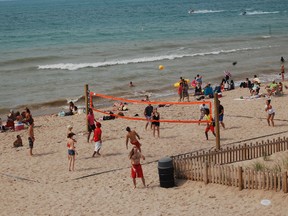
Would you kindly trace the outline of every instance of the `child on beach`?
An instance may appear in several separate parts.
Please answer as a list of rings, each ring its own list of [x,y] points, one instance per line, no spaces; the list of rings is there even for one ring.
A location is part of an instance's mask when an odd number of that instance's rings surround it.
[[[69,125],[67,127],[67,137],[69,133],[72,133],[73,126]]]
[[[14,141],[13,146],[14,147],[16,148],[19,147],[23,146],[22,140],[20,135],[17,135],[16,138],[18,138]]]
[[[69,167],[69,171],[74,171],[75,161],[75,154],[76,152],[75,147],[76,149],[75,144],[77,142],[73,137],[75,134],[72,132],[68,134],[67,138],[68,138],[67,142],[68,152]]]
[[[145,180],[143,173],[142,167],[140,163],[140,161],[141,157],[144,161],[145,159],[145,157],[141,153],[137,147],[133,147],[129,154],[129,158],[131,162],[131,176],[133,180],[134,190],[136,187],[136,177],[141,179],[144,186],[145,187],[146,187]]]
[[[275,111],[272,106],[271,104],[271,100],[269,99],[267,100],[266,101],[265,110],[267,113],[268,114],[267,119],[268,124],[270,127],[270,121],[271,123],[274,128],[274,121]]]

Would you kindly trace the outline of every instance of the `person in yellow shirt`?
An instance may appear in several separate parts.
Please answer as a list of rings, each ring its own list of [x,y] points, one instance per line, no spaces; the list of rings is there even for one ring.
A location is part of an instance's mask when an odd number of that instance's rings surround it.
[[[214,125],[215,123],[210,113],[209,109],[204,110],[206,111],[206,113],[204,117],[204,119],[208,121],[207,124],[205,131],[205,135],[207,140],[208,140],[208,133],[210,129],[211,131],[216,138],[215,130],[214,129]]]

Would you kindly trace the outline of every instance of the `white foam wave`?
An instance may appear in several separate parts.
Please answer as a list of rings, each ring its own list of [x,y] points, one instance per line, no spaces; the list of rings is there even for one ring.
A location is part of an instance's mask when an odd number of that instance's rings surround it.
[[[45,65],[40,65],[39,64],[38,69],[52,69],[71,70],[76,70],[84,68],[90,68],[88,67],[95,68],[109,66],[122,65],[140,63],[152,62],[166,60],[172,60],[187,57],[203,56],[210,55],[215,55],[229,53],[234,53],[234,52],[251,50],[260,49],[264,47],[257,47],[255,48],[245,48],[226,50],[221,50],[208,52],[188,54],[178,54],[164,55],[148,57],[144,57],[131,59],[115,60],[102,62],[92,63],[77,63],[79,64],[71,63],[64,63]]]
[[[223,10],[196,10],[191,13],[200,14],[213,13],[217,13],[225,11]]]
[[[75,98],[66,98],[67,102],[68,103],[72,102],[75,103],[79,101],[83,96],[80,95],[79,97]]]
[[[248,11],[247,10],[246,15],[259,15],[272,14],[276,14],[280,12],[278,11],[267,12],[263,11],[250,11],[252,12]],[[242,12],[241,15],[243,15]]]

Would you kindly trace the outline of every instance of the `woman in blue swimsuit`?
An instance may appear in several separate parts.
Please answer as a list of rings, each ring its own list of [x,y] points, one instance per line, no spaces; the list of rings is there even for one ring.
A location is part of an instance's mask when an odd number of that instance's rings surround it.
[[[68,151],[69,168],[69,171],[74,171],[75,157],[76,149],[75,151],[76,146],[75,148],[75,144],[77,141],[72,137],[75,135],[72,131],[71,133],[69,133],[67,137],[68,139],[67,143]]]

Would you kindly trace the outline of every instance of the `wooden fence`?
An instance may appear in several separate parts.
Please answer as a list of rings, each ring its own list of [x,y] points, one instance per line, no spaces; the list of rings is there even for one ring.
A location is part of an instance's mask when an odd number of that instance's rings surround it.
[[[211,183],[224,185],[238,187],[239,190],[246,189],[258,189],[282,191],[286,194],[288,190],[287,183],[287,172],[280,173],[268,171],[256,171],[249,169],[244,169],[244,171],[242,167],[236,167],[227,165],[223,165],[209,164],[208,162],[204,163],[194,160],[190,158],[186,158],[186,159],[174,161],[175,177],[181,179],[187,179],[195,181],[202,181],[206,184]]]
[[[231,147],[227,146],[219,151],[215,150],[211,150],[198,152],[193,152],[181,155],[173,156],[174,171],[176,178],[183,179],[188,179],[196,181],[204,181],[205,184],[212,183],[238,187],[240,190],[245,189],[260,189],[280,191],[287,193],[288,189],[287,182],[287,172],[279,173],[281,172],[261,171],[256,171],[239,167],[230,166],[224,164],[228,164],[241,161],[249,160],[270,155],[277,152],[288,150],[288,139],[284,137],[267,141],[257,142],[254,144],[250,143],[249,145],[245,144]]]
[[[227,164],[242,161],[249,160],[270,155],[277,152],[284,151],[288,150],[288,139],[284,137],[285,138],[280,138],[276,139],[259,142],[254,143],[256,144],[250,143],[248,146],[246,143],[241,145],[235,146],[227,146],[218,150],[206,150],[193,152],[175,156],[172,156],[173,160],[181,160],[186,158],[190,158],[194,159],[198,161],[211,163],[218,164]]]

